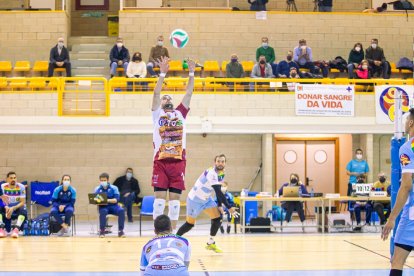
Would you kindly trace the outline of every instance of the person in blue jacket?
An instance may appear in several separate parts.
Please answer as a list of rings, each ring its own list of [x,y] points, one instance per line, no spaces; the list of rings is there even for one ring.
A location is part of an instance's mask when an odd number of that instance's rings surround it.
[[[106,173],[102,173],[99,177],[100,185],[95,188],[95,194],[102,193],[106,193],[107,195],[108,203],[105,205],[99,205],[98,210],[99,208],[99,224],[100,230],[99,237],[104,239],[105,235],[106,217],[109,214],[113,215],[118,216],[118,237],[125,237],[124,230],[125,215],[124,210],[118,203],[120,199],[120,195],[119,191],[117,187],[109,183],[109,175]]]
[[[74,213],[74,205],[76,201],[76,191],[71,185],[71,175],[63,175],[61,181],[61,185],[56,188],[53,193],[52,198],[52,206],[50,214],[62,227],[60,231],[58,232],[58,236],[70,236],[70,225],[71,219]],[[65,220],[63,221],[62,217],[64,214]]]

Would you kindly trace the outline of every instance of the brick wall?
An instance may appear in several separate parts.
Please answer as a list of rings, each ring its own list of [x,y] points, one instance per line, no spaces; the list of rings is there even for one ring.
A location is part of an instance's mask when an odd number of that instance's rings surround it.
[[[32,63],[36,60],[49,60],[50,48],[56,45],[58,37],[64,37],[67,42],[67,32],[68,18],[65,12],[57,11],[55,12],[0,12],[0,37],[2,37],[2,41],[0,44],[0,60],[11,60],[13,63],[17,60],[30,60]]]
[[[132,51],[141,51],[146,60],[157,36],[161,34],[168,38],[171,31],[176,28],[183,28],[190,34],[189,44],[183,49],[178,50],[171,47],[167,41],[167,46],[173,59],[182,59],[189,56],[202,61],[212,59],[220,61],[229,59],[230,55],[235,52],[243,60],[251,60],[255,59],[256,48],[260,46],[262,36],[268,36],[271,46],[275,48],[277,61],[283,59],[287,51],[293,49],[301,38],[305,38],[313,51],[314,60],[324,59],[329,60],[337,56],[341,56],[347,59],[350,50],[356,42],[362,42],[365,49],[369,44],[371,38],[378,38],[380,47],[384,48],[386,59],[396,62],[403,56],[412,57],[412,34],[414,30],[414,25],[407,23],[406,14],[350,14],[320,13],[316,14],[298,13],[268,12],[268,20],[256,20],[253,12],[203,12],[199,13],[189,12],[142,12],[126,11],[120,13],[120,34],[125,40],[126,46]],[[413,15],[408,15],[410,21]]]

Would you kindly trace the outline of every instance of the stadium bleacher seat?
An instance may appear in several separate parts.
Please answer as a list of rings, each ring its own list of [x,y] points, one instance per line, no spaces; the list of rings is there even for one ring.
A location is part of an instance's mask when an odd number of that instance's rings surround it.
[[[227,75],[226,74],[226,67],[229,62],[227,61],[222,61],[221,68],[222,73],[223,71],[223,76]]]
[[[169,71],[173,72],[174,76],[177,72],[179,72],[183,71],[182,61],[180,60],[170,60],[169,63]]]
[[[29,61],[16,61],[15,65],[13,69],[16,72],[23,72],[23,75],[31,70],[31,66]]]
[[[0,89],[6,88],[7,86],[7,79],[4,77],[0,77]]]
[[[209,72],[211,77],[215,73],[220,72],[220,66],[218,62],[219,61],[213,60],[207,60],[206,62],[205,60],[203,67],[204,65],[204,72]]]
[[[254,62],[252,61],[241,61],[241,65],[243,66],[243,70],[246,72],[250,72],[252,71],[254,66]]]
[[[48,66],[49,62],[47,61],[35,61],[33,68],[33,72],[39,72],[41,76],[43,73],[47,73],[48,69]]]
[[[28,80],[25,78],[12,78],[9,83],[9,87],[13,89],[26,88],[27,88]]]
[[[390,62],[391,72],[391,73],[395,74],[406,75],[411,75],[412,77],[413,72],[411,70],[403,69],[399,69],[396,67],[396,63],[392,62]]]
[[[11,61],[0,61],[0,72],[3,74],[7,73],[11,73],[12,69],[12,65]]]

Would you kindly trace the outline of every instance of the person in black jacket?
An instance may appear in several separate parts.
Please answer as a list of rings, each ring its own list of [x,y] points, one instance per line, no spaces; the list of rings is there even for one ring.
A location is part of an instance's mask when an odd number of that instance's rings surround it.
[[[138,197],[140,190],[139,183],[137,179],[133,177],[133,168],[127,168],[126,175],[117,178],[113,184],[119,189],[120,195],[120,202],[125,205],[125,208],[127,211],[128,222],[133,222],[132,215],[132,206],[134,202],[138,203],[142,202],[142,198]]]
[[[123,44],[123,39],[118,37],[116,43],[111,50],[110,55],[110,68],[111,68],[110,72],[111,78],[116,74],[116,70],[119,66],[124,68],[124,74],[126,75],[128,64],[130,60],[130,56],[129,51]]]
[[[318,0],[319,12],[332,12],[333,0]]]
[[[50,50],[50,56],[48,70],[48,77],[52,77],[54,72],[55,67],[56,68],[65,68],[66,70],[66,75],[67,77],[71,77],[71,65],[70,60],[69,53],[67,49],[64,45],[64,38],[60,37],[58,41],[57,45]]]
[[[348,78],[352,79],[354,76],[354,71],[364,59],[364,50],[362,44],[358,42],[354,45],[353,50],[352,48],[349,54],[348,61],[347,69],[348,67]]]
[[[266,11],[266,5],[268,2],[268,0],[248,0],[248,3],[251,4],[250,10],[253,11]]]
[[[366,49],[365,58],[366,59],[368,60],[370,68],[372,73],[372,77],[381,76],[385,79],[386,79],[390,78],[389,73],[390,70],[388,62],[386,60],[383,49],[378,46],[378,39],[375,38],[371,40],[371,46]]]

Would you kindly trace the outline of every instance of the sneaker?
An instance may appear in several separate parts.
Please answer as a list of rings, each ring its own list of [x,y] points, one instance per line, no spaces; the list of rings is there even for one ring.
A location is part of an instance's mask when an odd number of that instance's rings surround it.
[[[105,236],[105,230],[100,230],[99,234],[99,238],[104,238]]]
[[[231,225],[227,225],[227,229],[226,230],[227,234],[229,234],[231,229]]]
[[[132,218],[131,220],[128,220],[128,223],[133,223],[133,222]]]
[[[7,235],[6,230],[5,232],[4,228],[0,228],[0,238],[5,238]]]
[[[65,229],[64,228],[62,236],[65,237],[70,237],[71,235],[71,230],[69,227]]]
[[[223,251],[214,243],[210,244],[207,244],[205,248],[208,250],[211,250],[217,253],[222,253]]]
[[[118,232],[118,237],[123,238],[125,238],[126,237],[124,231],[123,232],[122,230]]]
[[[356,228],[355,226],[353,230],[356,231],[361,231],[362,227],[360,224],[357,224]]]
[[[224,230],[223,226],[220,226],[220,231],[223,235],[224,234]]]
[[[19,236],[19,229],[18,228],[14,228],[11,232],[11,237],[14,238],[18,238]]]

